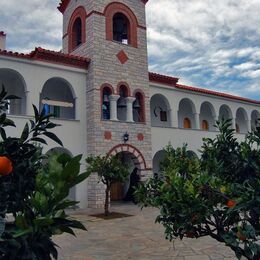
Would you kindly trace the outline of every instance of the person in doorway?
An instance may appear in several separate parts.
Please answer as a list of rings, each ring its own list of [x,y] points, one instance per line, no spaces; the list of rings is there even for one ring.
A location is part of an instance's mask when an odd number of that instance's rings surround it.
[[[130,176],[130,181],[129,188],[124,199],[124,201],[134,201],[132,202],[136,203],[136,201],[134,197],[134,193],[135,189],[140,181],[140,175],[138,174],[138,170],[139,169],[135,168],[134,169]]]

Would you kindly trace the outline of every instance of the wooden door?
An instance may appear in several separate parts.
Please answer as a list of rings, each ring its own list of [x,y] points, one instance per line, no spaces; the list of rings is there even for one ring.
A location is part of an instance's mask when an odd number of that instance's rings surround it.
[[[119,182],[112,184],[111,188],[110,197],[111,201],[115,201],[122,200],[123,198],[123,184]]]

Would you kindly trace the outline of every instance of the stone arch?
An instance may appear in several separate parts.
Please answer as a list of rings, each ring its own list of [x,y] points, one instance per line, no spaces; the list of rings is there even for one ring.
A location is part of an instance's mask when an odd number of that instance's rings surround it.
[[[45,105],[49,106],[44,108],[47,109],[46,113],[52,113],[55,117],[60,118],[71,119],[75,119],[76,115],[76,98],[74,90],[72,86],[68,81],[63,78],[58,77],[54,77],[47,80],[44,85],[40,94],[40,106],[41,110]]]
[[[223,120],[221,119],[224,118],[224,120],[231,119],[233,119],[233,116],[232,111],[228,105],[224,104],[220,106],[219,111],[219,120]]]
[[[7,112],[9,114],[14,114],[19,115],[26,114],[26,98],[27,86],[23,77],[18,71],[12,69],[6,68],[0,68],[0,87],[2,90],[2,85],[4,85],[6,92],[7,90],[8,95],[15,95],[19,97],[20,97],[20,99],[10,100],[10,104],[9,108]]]
[[[216,122],[215,121],[216,116],[216,112],[214,107],[210,102],[206,101],[202,103],[200,107],[200,125],[202,130],[215,130],[215,128],[214,126]],[[208,129],[203,128],[203,124],[204,126],[207,121]]]
[[[112,2],[106,6],[105,11],[104,9],[104,14],[106,18],[106,39],[112,41],[113,39],[113,18],[115,14],[119,13],[123,15],[128,19],[129,23],[129,42],[128,44],[134,47],[137,47],[137,32],[138,22],[136,17],[134,13],[129,7],[122,3],[114,2]]]
[[[135,147],[131,145],[127,144],[119,144],[111,149],[108,153],[108,155],[115,155],[124,152],[132,154],[132,159],[134,163],[135,167],[136,167],[141,171],[146,169],[146,163],[144,157],[140,151]]]
[[[191,100],[188,98],[184,98],[180,100],[179,105],[178,114],[179,128],[184,128],[184,124],[185,120],[189,119],[191,124],[191,128],[195,128],[195,117],[196,109],[195,105],[192,100]]]
[[[248,130],[248,126],[247,124],[248,120],[248,116],[247,113],[244,108],[240,107],[239,107],[236,112],[236,131],[239,133],[246,133],[251,130],[249,128]]]
[[[86,18],[87,16],[85,8],[82,6],[78,6],[80,7],[77,7],[71,16],[68,27],[68,51],[69,53],[73,51],[75,49],[82,44],[86,42]],[[78,35],[74,35],[80,33],[80,42],[77,42],[77,36]],[[80,29],[80,32],[75,31],[76,29]],[[80,28],[75,28],[76,25],[77,27],[79,26],[80,23]]]
[[[151,125],[154,126],[164,126],[169,127],[171,126],[171,122],[170,113],[171,108],[168,100],[164,95],[160,94],[155,94],[151,97],[150,102],[150,107],[151,121]]]

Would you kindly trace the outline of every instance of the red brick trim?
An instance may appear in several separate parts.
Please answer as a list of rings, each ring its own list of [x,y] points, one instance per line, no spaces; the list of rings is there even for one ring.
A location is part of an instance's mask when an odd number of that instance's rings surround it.
[[[111,131],[105,131],[104,134],[104,139],[107,140],[111,140],[112,139],[112,135]]]
[[[80,18],[81,22],[81,42],[82,44],[86,42],[86,18],[87,16],[85,8],[82,6],[80,6],[76,8],[71,16],[69,23],[67,32],[68,34],[68,51],[69,53],[73,51],[75,48],[75,46],[73,46],[73,26],[77,18]]]
[[[26,54],[15,52],[7,51],[5,50],[1,51],[0,49],[0,56],[7,56],[17,58],[32,60],[37,60],[55,64],[59,64],[67,66],[80,68],[87,69],[90,62],[90,59],[74,55],[66,54],[60,53],[62,52],[57,52],[44,49],[37,47],[39,48],[35,48],[35,50],[28,54]]]
[[[125,86],[127,90],[127,97],[130,97],[131,95],[131,91],[129,86],[128,83],[121,81],[123,82],[119,82],[117,86],[117,94],[120,95],[120,88],[121,86]]]
[[[129,144],[119,144],[111,149],[108,153],[108,155],[116,155],[118,153],[122,152],[126,152],[126,151],[135,156],[135,158],[138,162],[139,170],[143,170],[147,169],[146,163],[144,157],[140,151],[135,147]],[[137,156],[134,155],[135,153],[139,155]]]
[[[106,19],[106,39],[112,41],[113,41],[113,17],[117,12],[121,13],[125,15],[129,21],[130,24],[129,27],[130,32],[129,37],[129,45],[130,45],[137,48],[137,32],[138,22],[136,17],[132,10],[127,6],[124,4],[117,2],[113,2],[109,4],[105,8],[104,12]]]

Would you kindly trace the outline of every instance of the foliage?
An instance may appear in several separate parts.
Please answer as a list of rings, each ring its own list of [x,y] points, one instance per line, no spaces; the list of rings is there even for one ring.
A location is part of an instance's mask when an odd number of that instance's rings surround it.
[[[97,173],[99,177],[101,182],[106,185],[106,192],[105,190],[106,196],[104,209],[105,211],[105,215],[109,215],[109,196],[112,184],[117,182],[121,182],[125,181],[129,174],[127,165],[126,165],[116,156],[102,156],[100,155],[95,157],[91,156],[86,159],[86,161],[88,164],[87,172],[90,174],[93,173]]]
[[[7,136],[5,129],[8,126],[15,127],[14,122],[7,118],[4,112],[8,107],[8,101],[15,96],[8,96],[4,88],[0,94],[0,109],[2,113],[0,116],[0,132],[2,140],[0,143],[0,156],[6,156],[12,163],[13,171],[8,175],[4,176],[0,176],[0,225],[2,228],[0,235],[0,259],[57,259],[57,251],[51,237],[56,234],[60,234],[64,232],[74,234],[72,228],[86,229],[80,222],[71,219],[66,215],[64,210],[68,207],[76,204],[78,202],[67,200],[70,188],[83,180],[88,176],[87,173],[79,174],[81,155],[71,158],[67,155],[55,155],[47,159],[45,166],[43,163],[45,159],[39,144],[47,144],[43,137],[45,136],[62,145],[60,139],[54,134],[49,131],[58,125],[50,122],[51,115],[46,115],[43,110],[40,114],[34,105],[35,119],[26,124],[19,138]]]
[[[224,122],[216,122],[220,132],[215,139],[205,139],[201,151],[201,159],[195,158],[188,155],[186,146],[175,149],[170,145],[165,149],[166,157],[161,166],[164,174],[164,179],[151,179],[137,189],[136,196],[142,206],[152,206],[160,208],[160,215],[155,219],[165,227],[166,238],[171,240],[185,237],[194,238],[209,236],[229,246],[236,254],[239,259],[242,255],[249,259],[260,259],[260,246],[258,242],[260,234],[260,151],[260,130],[248,134],[243,142],[239,143],[236,139],[229,120]]]

